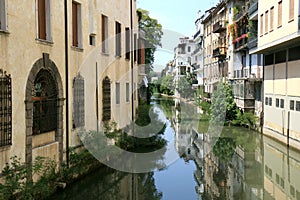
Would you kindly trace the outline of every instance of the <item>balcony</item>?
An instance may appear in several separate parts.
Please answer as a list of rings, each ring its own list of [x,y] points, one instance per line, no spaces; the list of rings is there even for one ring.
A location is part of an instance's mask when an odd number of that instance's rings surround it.
[[[226,21],[222,20],[221,20],[217,22],[213,25],[213,33],[219,33],[226,30]]]
[[[235,43],[234,44],[234,50],[235,52],[247,50],[248,48],[247,43],[248,41],[247,34],[244,34],[242,35],[236,39]]]
[[[234,15],[233,19],[235,20],[233,21],[239,21],[240,19],[248,14],[248,8],[244,6],[242,6],[244,7],[235,14]]]
[[[217,58],[221,59],[226,57],[226,47],[218,47],[214,49],[213,52],[213,57],[219,57]]]
[[[248,12],[248,15],[251,16],[256,12],[258,11],[258,1],[257,0],[253,2],[251,2]]]
[[[194,36],[194,40],[195,39],[199,36],[202,36],[201,31],[202,30],[198,30]]]

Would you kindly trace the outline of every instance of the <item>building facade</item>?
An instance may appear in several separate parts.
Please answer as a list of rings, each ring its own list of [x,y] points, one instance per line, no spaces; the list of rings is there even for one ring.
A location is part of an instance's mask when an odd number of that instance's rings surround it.
[[[300,82],[300,72],[298,67],[300,63],[300,44],[299,46],[300,36],[299,16],[300,12],[299,7],[299,1],[293,0],[288,1],[258,1],[258,47],[253,53],[264,53],[264,133],[294,147],[299,149],[300,135],[300,126],[298,122],[300,115],[300,95],[298,85]]]
[[[137,60],[132,51],[137,42],[138,34],[138,24],[135,1],[122,2],[118,1],[110,2],[104,0],[98,1],[91,1],[85,0],[56,2],[49,0],[38,0],[23,3],[21,8],[18,1],[0,0],[0,46],[1,92],[1,113],[2,119],[0,137],[0,170],[14,154],[27,164],[32,163],[37,156],[49,157],[60,163],[66,159],[66,150],[70,147],[80,146],[81,142],[78,136],[79,131],[100,130],[104,121],[116,121],[119,127],[123,127],[128,124],[134,115],[133,111],[137,104],[137,93],[132,92],[137,86],[138,77],[137,73],[131,73],[132,69],[137,69]]]

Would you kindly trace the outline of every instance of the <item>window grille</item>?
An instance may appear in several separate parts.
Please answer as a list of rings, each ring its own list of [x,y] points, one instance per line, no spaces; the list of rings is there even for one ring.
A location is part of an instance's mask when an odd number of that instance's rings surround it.
[[[33,123],[32,130],[33,134],[39,134],[48,132],[53,131],[57,129],[57,97],[58,95],[56,83],[53,78],[52,74],[48,70],[42,69],[38,74],[34,82],[34,86],[32,89],[33,112]]]
[[[110,79],[107,77],[105,77],[105,78],[102,82],[103,101],[103,108],[102,117],[102,121],[109,121],[111,118],[111,90]]]
[[[11,81],[11,77],[1,70],[0,71],[0,121],[0,146],[12,145],[12,100]]]
[[[84,108],[85,104],[84,97],[85,99],[84,90],[84,78],[79,74],[74,78],[73,87],[73,96],[74,94],[73,101],[73,128],[84,127],[85,125],[85,110]]]

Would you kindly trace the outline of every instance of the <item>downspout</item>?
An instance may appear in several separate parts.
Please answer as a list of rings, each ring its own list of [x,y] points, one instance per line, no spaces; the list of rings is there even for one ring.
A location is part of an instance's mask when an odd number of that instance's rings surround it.
[[[130,26],[131,32],[130,30],[131,46],[130,44],[131,48],[131,54],[130,52],[131,59],[130,57],[131,61],[131,89],[132,93],[131,95],[132,109],[131,107],[132,111],[132,123],[134,120],[134,90],[133,92],[134,88],[134,72],[133,68],[134,66],[133,49],[133,5],[132,0],[130,0]]]
[[[68,7],[67,0],[64,1],[64,6],[65,24],[65,76],[66,94],[66,160],[68,168],[69,166],[69,88],[68,79],[69,81],[68,72],[69,63],[68,60],[69,57],[68,52]]]

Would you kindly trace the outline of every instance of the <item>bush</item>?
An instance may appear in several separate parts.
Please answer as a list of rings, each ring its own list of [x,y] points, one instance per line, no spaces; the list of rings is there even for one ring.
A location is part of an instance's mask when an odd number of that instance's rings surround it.
[[[238,109],[237,108],[236,120],[235,118],[232,122],[233,125],[243,126],[249,128],[257,128],[258,117],[251,112],[242,112]]]

